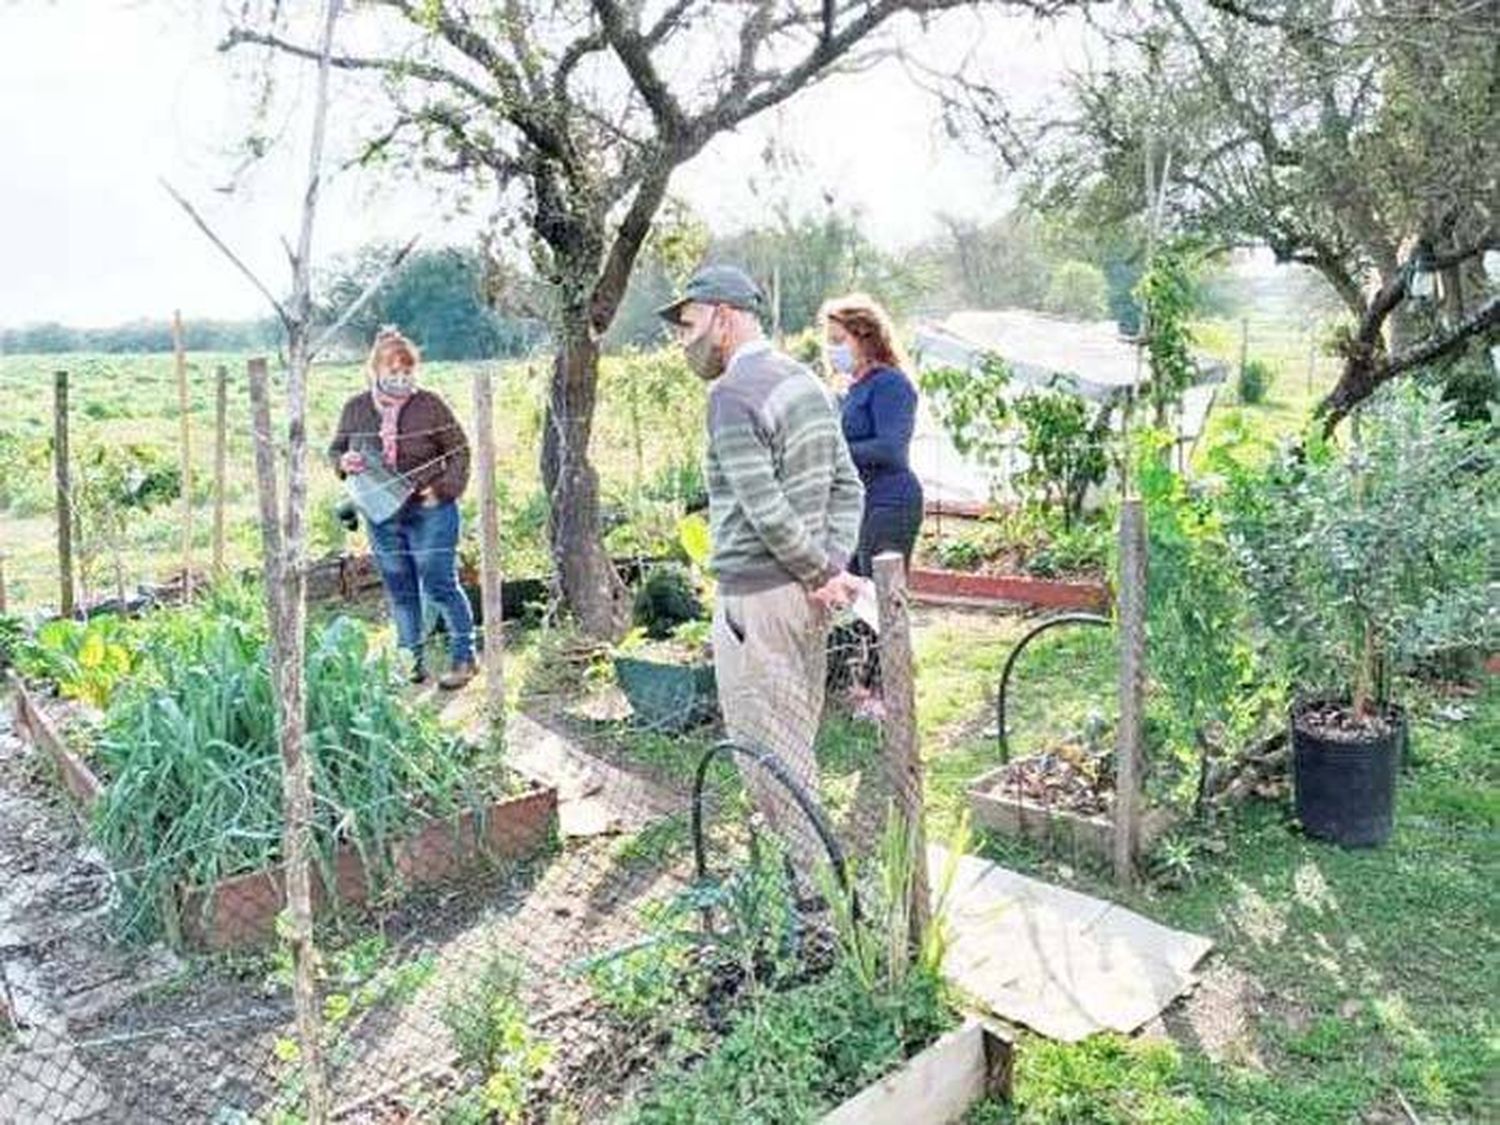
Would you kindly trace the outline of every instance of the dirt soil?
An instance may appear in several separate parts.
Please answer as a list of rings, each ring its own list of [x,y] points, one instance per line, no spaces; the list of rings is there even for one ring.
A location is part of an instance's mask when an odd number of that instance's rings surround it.
[[[1113,778],[1107,746],[1102,755],[1092,755],[1081,745],[1067,744],[1055,750],[1013,760],[1005,766],[991,788],[993,794],[1000,797],[1027,800],[1046,807],[1083,816],[1107,815],[1113,803]]]

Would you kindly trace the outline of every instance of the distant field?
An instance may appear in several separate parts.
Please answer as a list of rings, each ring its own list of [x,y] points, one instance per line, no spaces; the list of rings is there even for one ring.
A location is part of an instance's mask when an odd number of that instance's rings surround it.
[[[51,461],[53,371],[69,370],[74,462],[97,444],[140,444],[175,459],[178,455],[177,391],[172,356],[101,356],[96,355],[0,356],[0,394],[10,406],[0,419],[0,543],[11,605],[27,609],[57,602],[54,494]],[[698,458],[702,391],[686,371],[648,359],[606,361],[601,381],[601,404],[592,447],[607,501],[624,505],[638,480],[644,485],[677,461]],[[259,538],[244,356],[194,355],[190,357],[195,563],[206,567],[210,556],[215,368],[222,362],[230,371],[227,512],[227,549],[232,566],[257,565]],[[537,464],[548,364],[540,361],[495,364],[495,405],[499,487],[508,570],[542,566],[540,527],[545,512],[539,496]],[[316,366],[309,387],[309,446],[311,451],[310,518],[315,553],[333,549],[344,540],[331,514],[342,488],[322,458],[344,400],[364,384],[358,364]],[[178,566],[181,505],[172,503],[131,522],[125,561],[126,584],[156,579]],[[469,429],[474,363],[433,363],[424,367],[424,383],[444,395]],[[92,593],[113,590],[112,572],[96,576]]]
[[[1297,435],[1306,424],[1315,406],[1336,382],[1341,364],[1339,358],[1323,354],[1322,344],[1327,334],[1327,323],[1313,320],[1307,328],[1283,317],[1249,317],[1247,357],[1268,363],[1274,375],[1264,402],[1256,407],[1242,406],[1238,401],[1236,380],[1241,350],[1242,322],[1238,320],[1206,320],[1195,327],[1197,346],[1204,352],[1229,364],[1229,382],[1221,389],[1198,451],[1205,449],[1237,419],[1243,419],[1253,432],[1274,440]]]

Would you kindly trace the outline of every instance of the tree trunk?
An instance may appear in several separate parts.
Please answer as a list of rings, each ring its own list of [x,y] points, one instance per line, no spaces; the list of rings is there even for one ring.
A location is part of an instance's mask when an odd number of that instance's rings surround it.
[[[588,455],[597,391],[599,351],[584,314],[565,313],[562,344],[554,359],[541,456],[542,479],[549,498],[549,538],[554,565],[565,604],[571,608],[581,629],[589,636],[608,640],[620,636],[627,623],[628,605],[625,588],[612,566],[602,543],[599,515],[598,477]]]

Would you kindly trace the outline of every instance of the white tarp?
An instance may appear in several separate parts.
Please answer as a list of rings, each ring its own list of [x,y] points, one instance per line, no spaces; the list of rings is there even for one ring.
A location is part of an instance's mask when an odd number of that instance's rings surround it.
[[[1053,384],[1055,376],[1068,376],[1063,384],[1090,401],[1102,403],[1115,394],[1136,385],[1144,370],[1137,346],[1122,337],[1113,321],[1079,322],[1027,310],[1010,309],[995,311],[964,311],[951,314],[943,323],[918,326],[914,358],[919,372],[948,366],[972,371],[990,354],[1006,360],[1014,377],[1010,398]],[[996,493],[1007,494],[1006,479],[1024,468],[1024,456],[1015,450],[996,474],[958,451],[924,394],[920,403],[910,459],[928,500],[952,503],[987,503]],[[1186,390],[1175,421],[1180,446],[1189,446],[1201,434],[1223,373],[1223,364],[1198,360],[1204,381]]]

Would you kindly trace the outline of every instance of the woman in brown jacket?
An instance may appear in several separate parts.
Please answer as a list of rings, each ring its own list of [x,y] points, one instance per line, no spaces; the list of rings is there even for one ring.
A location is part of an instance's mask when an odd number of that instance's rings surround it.
[[[369,535],[390,604],[399,644],[413,656],[412,682],[427,680],[423,651],[423,597],[430,598],[446,622],[452,665],[439,682],[443,689],[459,689],[475,675],[473,611],[457,578],[457,553],[460,524],[457,500],[467,485],[470,455],[465,434],[447,404],[437,394],[416,385],[420,360],[418,348],[392,327],[378,332],[367,365],[370,387],[347,400],[328,454],[340,478],[368,472],[388,482],[389,492],[402,501],[378,523],[365,511]]]

